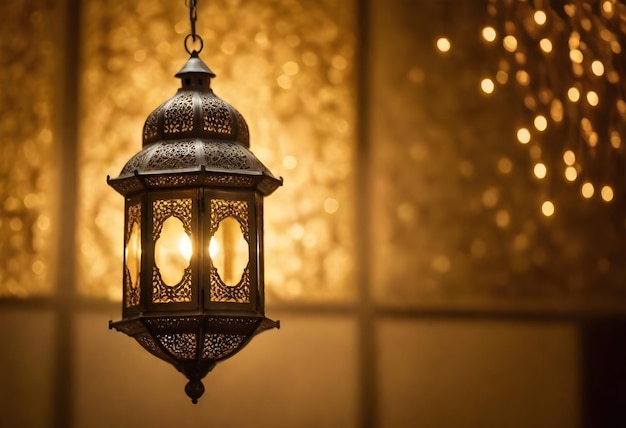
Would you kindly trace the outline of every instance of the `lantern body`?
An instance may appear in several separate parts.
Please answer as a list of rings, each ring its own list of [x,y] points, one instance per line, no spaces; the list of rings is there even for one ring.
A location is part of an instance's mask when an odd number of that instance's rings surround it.
[[[119,177],[107,180],[109,184],[125,197],[124,264],[123,275],[123,319],[110,325],[134,338],[152,354],[172,364],[190,379],[186,391],[195,403],[204,389],[200,381],[215,364],[239,351],[257,333],[280,325],[264,316],[263,233],[263,199],[282,184],[249,150],[248,128],[241,114],[214,94],[210,87],[210,79],[215,76],[193,51],[190,59],[176,76],[181,78],[182,86],[176,95],[157,108],[148,118],[144,126],[144,148],[127,162]]]

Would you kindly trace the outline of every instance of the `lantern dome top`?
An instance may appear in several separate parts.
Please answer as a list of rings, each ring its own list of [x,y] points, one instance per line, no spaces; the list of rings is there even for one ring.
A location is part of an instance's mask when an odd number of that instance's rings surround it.
[[[167,141],[183,139],[189,136],[235,142],[249,148],[249,136],[248,127],[242,115],[231,105],[214,94],[210,85],[211,79],[216,76],[198,56],[197,52],[193,51],[189,59],[175,76],[181,79],[181,86],[174,96],[160,105],[148,116],[143,129],[143,145],[145,146],[157,141]]]
[[[189,59],[175,76],[181,79],[181,86],[175,95],[155,109],[148,117],[143,128],[143,149],[128,161],[117,178],[109,179],[109,184],[122,194],[126,196],[143,189],[188,186],[216,185],[226,187],[253,188],[267,196],[282,184],[282,179],[276,178],[250,150],[248,127],[242,115],[231,105],[214,94],[209,82],[215,75],[198,56],[194,50]]]

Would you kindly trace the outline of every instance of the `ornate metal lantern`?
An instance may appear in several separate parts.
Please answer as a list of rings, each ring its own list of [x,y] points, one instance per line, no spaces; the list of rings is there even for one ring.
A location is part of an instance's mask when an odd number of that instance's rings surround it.
[[[195,50],[190,52],[190,58],[176,75],[183,82],[178,92],[149,115],[143,128],[143,149],[129,160],[117,178],[107,178],[108,184],[125,198],[123,302],[123,320],[109,323],[109,328],[114,328],[134,338],[150,353],[172,364],[189,379],[185,391],[195,404],[204,391],[201,379],[220,361],[233,355],[246,345],[257,333],[280,325],[264,316],[263,236],[263,198],[283,184],[249,150],[248,125],[238,111],[213,93],[210,83],[215,74],[203,63]]]

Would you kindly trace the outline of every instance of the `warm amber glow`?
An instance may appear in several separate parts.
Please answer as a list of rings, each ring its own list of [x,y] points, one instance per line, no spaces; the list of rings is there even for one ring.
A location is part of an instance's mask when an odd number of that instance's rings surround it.
[[[587,101],[591,106],[597,106],[599,102],[599,98],[598,94],[594,91],[588,91],[586,95]]]
[[[578,49],[572,49],[569,54],[570,60],[574,63],[580,64],[583,60],[583,53]]]
[[[524,70],[518,70],[516,73],[516,79],[520,85],[525,86],[527,86],[530,82],[530,77],[529,73]]]
[[[594,192],[594,188],[593,184],[589,182],[585,182],[582,186],[581,188],[581,192],[582,196],[586,198],[590,198],[593,196]]]
[[[178,244],[178,250],[184,259],[185,258],[186,260],[190,260],[192,255],[192,246],[190,238],[185,232],[180,238]]]
[[[211,237],[209,244],[209,255],[211,259],[215,258],[219,252],[219,245],[216,239],[212,238]]]
[[[507,83],[508,79],[508,73],[502,70],[499,70],[496,74],[496,80],[498,83],[503,84]]]
[[[505,228],[509,226],[510,222],[510,215],[508,211],[506,210],[499,210],[496,214],[496,225],[500,228]]]
[[[156,242],[154,251],[155,263],[159,270],[163,281],[167,285],[174,286],[180,282],[183,277],[186,268],[189,266],[192,253],[192,247],[190,238],[185,231],[182,223],[177,217],[168,217],[163,223],[160,235]]]
[[[513,163],[512,162],[509,158],[503,157],[498,160],[498,170],[503,174],[508,174],[512,171],[513,167]]]
[[[576,168],[572,166],[568,166],[565,170],[565,176],[566,180],[572,182],[576,180],[578,175]]]
[[[131,229],[125,249],[125,262],[130,278],[130,286],[134,288],[139,286],[141,259],[141,235],[139,223],[134,222]]]
[[[548,53],[552,52],[553,47],[552,43],[549,39],[545,38],[542,38],[539,43],[540,47],[544,52]]]
[[[603,75],[604,73],[604,66],[602,62],[598,60],[594,60],[591,65],[591,69],[594,75],[598,76],[598,77]]]
[[[569,87],[567,95],[568,95],[568,99],[572,102],[577,102],[580,98],[580,92],[577,88],[573,87]]]
[[[597,133],[598,132],[593,131],[588,135],[587,139],[588,145],[591,147],[596,147],[599,141],[599,137]]]
[[[563,160],[566,165],[574,165],[576,158],[575,153],[571,150],[566,150],[563,154]]]
[[[610,142],[612,147],[616,149],[619,149],[621,146],[621,138],[618,132],[616,131],[612,131],[610,135]]]
[[[507,51],[511,52],[515,52],[518,46],[518,44],[517,39],[513,36],[511,35],[507,35],[503,40],[503,46]]]
[[[444,37],[439,37],[441,38],[437,39],[436,44],[438,50],[443,53],[448,52],[451,48],[451,44],[448,38]]]
[[[489,94],[493,93],[495,87],[494,83],[491,79],[487,78],[486,78],[481,81],[481,89],[484,93]]]
[[[324,201],[323,205],[324,207],[324,211],[329,214],[333,214],[337,212],[339,208],[340,205],[338,201],[334,198],[326,198]]]
[[[537,178],[542,179],[546,177],[547,173],[547,167],[542,163],[536,163],[533,169],[534,174]]]
[[[564,113],[563,109],[563,105],[560,99],[555,98],[552,102],[550,106],[550,115],[553,120],[554,121],[558,123],[562,121]]]
[[[488,42],[492,42],[495,41],[497,35],[496,31],[493,27],[489,26],[487,26],[482,29],[482,36],[484,40]]]
[[[547,217],[549,217],[553,215],[555,211],[555,207],[552,201],[545,201],[542,205],[541,210],[543,215]]]
[[[533,17],[536,24],[541,26],[545,24],[547,20],[547,16],[545,12],[542,10],[536,10]]]
[[[547,128],[548,123],[546,117],[542,115],[537,115],[534,120],[534,124],[535,128],[539,131],[545,131]]]
[[[518,141],[522,144],[526,144],[530,141],[531,137],[530,131],[526,128],[519,128],[517,132],[517,137]]]
[[[242,277],[249,260],[249,254],[248,243],[243,236],[240,223],[236,218],[230,216],[225,218],[220,222],[217,230],[214,234],[209,243],[209,252],[212,262],[224,284],[231,286],[237,285]]]
[[[608,0],[602,1],[601,8],[603,15],[607,17],[607,18],[611,18],[613,15],[614,11],[614,7],[612,2]]]
[[[601,196],[604,201],[609,202],[613,199],[614,195],[614,193],[612,187],[606,185],[602,187],[601,192]]]

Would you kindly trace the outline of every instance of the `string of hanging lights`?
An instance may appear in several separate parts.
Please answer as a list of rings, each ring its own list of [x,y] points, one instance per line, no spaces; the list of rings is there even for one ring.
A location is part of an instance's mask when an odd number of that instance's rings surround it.
[[[528,146],[533,163],[533,173],[536,179],[545,180],[550,176],[560,176],[579,187],[583,198],[598,197],[607,203],[613,201],[618,190],[623,191],[624,142],[626,113],[625,87],[626,57],[622,51],[626,41],[626,5],[613,0],[563,2],[546,0],[527,1],[519,0],[490,0],[487,9],[488,23],[482,30],[481,37],[484,43],[498,50],[498,60],[493,75],[481,80],[481,89],[486,95],[494,91],[496,84],[514,86],[523,100],[524,112],[517,127],[515,139],[521,144]],[[545,216],[555,211],[551,201],[541,207]],[[547,148],[556,144],[560,146],[560,156],[551,156],[555,152]]]
[[[190,57],[176,76],[181,79],[181,87],[174,96],[160,105],[148,117],[143,128],[143,149],[126,163],[118,177],[108,179],[108,184],[125,197],[123,292],[123,319],[108,325],[134,338],[150,353],[174,366],[189,379],[185,391],[195,404],[204,391],[201,379],[219,362],[239,352],[256,334],[280,325],[264,316],[263,198],[282,185],[282,178],[276,178],[250,151],[248,127],[242,115],[232,106],[215,95],[210,80],[216,76],[199,57],[204,42],[196,32],[197,0],[186,1],[190,11],[191,33],[184,38],[184,46]]]
[[[586,199],[596,198],[607,203],[621,202],[626,194],[626,183],[623,171],[626,166],[625,146],[626,124],[626,56],[623,51],[626,41],[626,5],[617,0],[571,1],[547,0],[488,0],[487,21],[480,34],[480,40],[495,54],[491,74],[480,80],[480,90],[487,95],[493,94],[498,85],[514,87],[521,99],[523,107],[512,139],[528,147],[532,165],[533,178],[549,185],[555,177],[579,187],[581,196]],[[555,211],[554,200],[546,199],[541,208],[543,214],[550,217]],[[451,48],[449,38],[441,37],[437,42],[437,49],[445,53]]]

